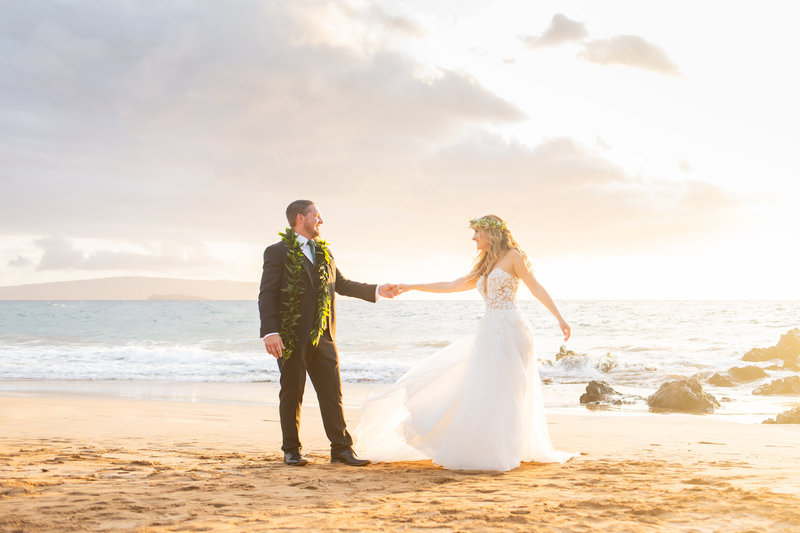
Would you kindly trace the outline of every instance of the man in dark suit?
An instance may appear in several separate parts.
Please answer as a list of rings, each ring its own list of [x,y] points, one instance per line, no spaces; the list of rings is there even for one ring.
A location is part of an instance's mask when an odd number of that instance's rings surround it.
[[[352,450],[353,440],[347,430],[344,418],[338,356],[335,344],[335,293],[374,302],[381,296],[391,298],[397,294],[397,285],[385,284],[380,286],[351,281],[342,276],[331,255],[327,267],[327,289],[330,296],[330,312],[319,327],[323,331],[315,344],[312,330],[316,329],[320,310],[320,286],[319,261],[325,260],[316,240],[323,220],[316,205],[309,200],[296,200],[287,207],[286,215],[302,255],[303,272],[300,276],[296,326],[294,333],[294,352],[284,359],[287,339],[281,338],[281,330],[289,296],[287,289],[290,274],[287,264],[291,250],[285,239],[268,247],[265,251],[259,298],[261,333],[267,351],[277,359],[281,375],[280,379],[279,410],[283,441],[284,463],[298,467],[307,464],[307,459],[302,456],[299,429],[301,407],[307,372],[316,391],[326,434],[331,443],[331,462],[359,466],[369,464],[369,460],[359,459]]]

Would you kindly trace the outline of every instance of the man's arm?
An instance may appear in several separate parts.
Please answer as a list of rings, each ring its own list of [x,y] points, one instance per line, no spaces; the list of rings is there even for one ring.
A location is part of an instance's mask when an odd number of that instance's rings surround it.
[[[352,281],[343,276],[337,267],[335,270],[335,291],[340,295],[353,297],[372,302],[376,302],[378,294],[378,286],[375,284],[369,284]]]
[[[265,250],[263,266],[258,301],[261,325],[259,334],[262,338],[266,335],[279,332],[280,328],[279,316],[280,296],[280,290],[286,255],[285,247],[278,245],[272,245]]]

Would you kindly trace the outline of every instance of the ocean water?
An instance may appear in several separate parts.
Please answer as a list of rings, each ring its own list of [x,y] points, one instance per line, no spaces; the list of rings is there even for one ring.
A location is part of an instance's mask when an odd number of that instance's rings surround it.
[[[278,380],[277,364],[265,351],[258,336],[259,324],[256,302],[185,301],[135,302],[76,301],[72,302],[0,302],[0,381],[37,380],[106,380],[185,382],[261,382]],[[561,301],[558,306],[574,330],[566,348],[587,356],[554,361],[562,341],[555,321],[537,301],[521,301],[519,305],[532,323],[536,336],[536,351],[549,408],[579,409],[578,399],[588,380],[603,379],[619,391],[646,397],[671,378],[726,370],[733,366],[744,366],[741,356],[753,347],[774,345],[785,331],[800,326],[800,301]],[[376,304],[341,298],[337,300],[337,338],[343,382],[384,383],[394,381],[418,361],[472,331],[485,310],[480,300],[382,301]],[[800,397],[764,397],[751,394],[758,385],[791,373],[770,370],[768,378],[731,388],[704,387],[723,402],[718,414],[743,416],[771,415],[800,401]],[[639,401],[621,410],[646,411],[646,405]],[[771,363],[755,363],[765,368]]]

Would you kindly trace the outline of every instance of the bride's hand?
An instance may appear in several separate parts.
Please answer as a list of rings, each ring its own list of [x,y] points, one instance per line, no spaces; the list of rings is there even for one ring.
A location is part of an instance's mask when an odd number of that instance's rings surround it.
[[[559,321],[559,326],[564,336],[564,341],[566,341],[570,338],[571,334],[571,329],[567,322],[562,319],[562,320]]]
[[[411,290],[411,285],[407,284],[399,283],[401,284],[397,284],[397,293],[395,294],[399,295]]]

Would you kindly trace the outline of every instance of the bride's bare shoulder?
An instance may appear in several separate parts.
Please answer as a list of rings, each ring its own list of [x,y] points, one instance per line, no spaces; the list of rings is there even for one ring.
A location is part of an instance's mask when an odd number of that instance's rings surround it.
[[[526,270],[525,257],[519,249],[513,248],[515,249],[510,249],[504,257],[502,262],[506,265],[505,269],[517,277],[521,277],[521,273]]]
[[[513,248],[508,251],[504,257],[504,261],[516,266],[519,263],[524,262],[524,257],[520,250]]]

